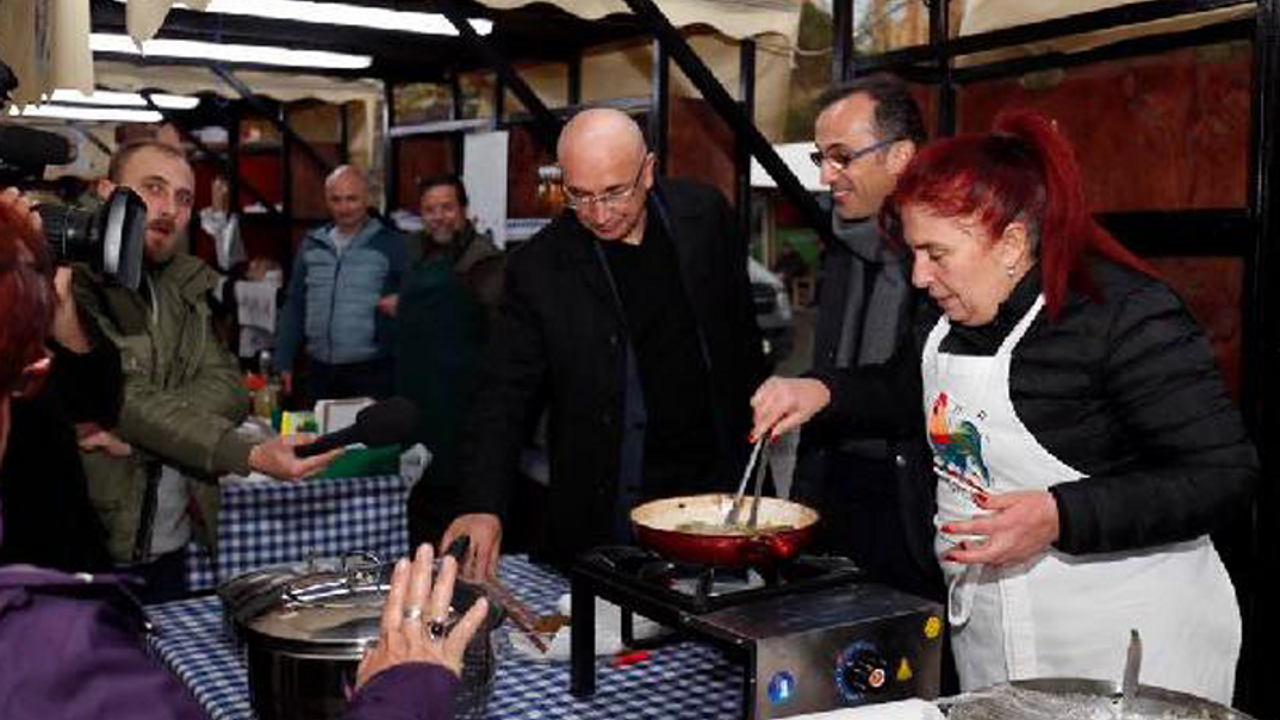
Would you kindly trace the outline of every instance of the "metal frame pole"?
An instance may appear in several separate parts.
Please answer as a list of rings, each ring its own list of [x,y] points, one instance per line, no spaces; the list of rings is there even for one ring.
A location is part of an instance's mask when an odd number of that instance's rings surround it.
[[[489,43],[476,33],[455,0],[435,0],[436,9],[446,17],[464,39],[498,75],[498,87],[508,87],[533,117],[537,130],[535,134],[546,147],[554,148],[561,126],[561,121],[551,113],[535,92],[515,71],[508,61]]]
[[[743,116],[742,110],[679,33],[651,0],[625,0],[632,12],[648,26],[675,62],[713,108],[738,136],[746,139],[752,153],[775,181],[783,195],[799,209],[807,224],[821,235],[823,241],[832,241],[828,216],[777,154],[768,140],[754,125]]]
[[[952,76],[954,61],[953,57],[940,54],[938,61],[940,70],[936,136],[950,136],[955,134],[957,121],[956,94]],[[940,47],[949,41],[949,0],[926,0],[929,11],[929,44]]]
[[[280,144],[281,180],[281,213],[291,223],[293,219],[293,176],[291,159],[292,155],[293,144],[288,135],[282,135]],[[287,103],[281,102],[278,109],[279,120],[282,125],[288,125]]]
[[[346,166],[350,161],[350,129],[347,104],[342,103],[337,105],[340,120],[339,124],[340,134],[340,139],[338,151],[340,163]]]
[[[226,166],[228,189],[229,208],[239,211],[242,206],[241,193],[242,186],[248,185],[241,178],[239,157],[240,153],[240,127],[242,119],[242,114],[239,109],[233,106],[226,118],[227,142]],[[271,206],[263,197],[258,197],[259,201],[265,205]],[[148,103],[152,103],[151,97],[147,96]]]
[[[745,237],[751,238],[751,158],[750,147],[742,137],[735,138],[737,175],[736,180],[736,206],[740,227]],[[757,46],[753,40],[748,39],[741,42],[740,47],[739,81],[742,111],[748,122],[754,123],[755,97],[756,57]]]
[[[448,81],[449,85],[451,98],[450,119],[455,120],[462,119],[465,108],[465,101],[462,90],[460,78],[456,70],[450,73]]]
[[[396,137],[392,135],[391,130],[395,125],[395,85],[393,81],[384,81],[383,142],[384,196],[388,213],[399,206],[399,163],[398,152],[399,144]]]
[[[853,40],[853,14],[854,0],[832,0],[833,21],[832,26],[832,45],[833,51],[831,75],[832,85],[837,84],[851,78],[852,72],[852,57],[854,53]]]
[[[1251,115],[1249,208],[1254,221],[1252,252],[1246,255],[1246,277],[1244,313],[1241,396],[1249,403],[1242,409],[1259,447],[1264,470],[1252,519],[1249,575],[1241,607],[1247,629],[1242,650],[1243,683],[1237,694],[1243,707],[1259,717],[1274,716],[1280,707],[1280,692],[1270,677],[1269,652],[1280,634],[1263,615],[1276,601],[1276,593],[1265,580],[1273,574],[1272,559],[1280,549],[1273,533],[1261,533],[1260,526],[1274,517],[1280,496],[1265,473],[1275,463],[1276,450],[1263,440],[1280,428],[1280,385],[1267,371],[1280,355],[1280,285],[1271,270],[1277,259],[1272,247],[1280,230],[1280,127],[1280,23],[1280,0],[1257,0],[1255,20],[1253,88]]]
[[[566,93],[568,105],[573,106],[579,105],[581,101],[582,61],[581,54],[577,52],[567,63],[567,91]]]
[[[294,131],[289,125],[280,123],[276,115],[269,106],[258,98],[249,87],[233,73],[222,66],[216,64],[210,66],[210,70],[234,89],[253,110],[271,121],[283,135],[288,137],[305,155],[320,167],[326,176],[335,166],[326,159],[308,142]]]
[[[280,214],[268,200],[265,195],[250,183],[243,182],[239,176],[237,158],[239,143],[239,113],[233,110],[228,113],[228,153],[219,152],[210,147],[178,121],[173,113],[156,105],[146,90],[140,93],[150,109],[161,114],[165,121],[173,125],[182,137],[211,158],[227,176],[229,187],[229,198],[233,208],[239,208],[239,197],[241,188],[247,191],[253,199],[263,204],[269,214],[276,215]]]
[[[651,106],[648,118],[648,134],[656,160],[655,165],[655,173],[659,176],[665,176],[668,166],[670,105],[670,64],[667,49],[660,38],[656,37],[653,41],[652,96]]]
[[[505,103],[507,86],[501,73],[495,75],[495,79],[492,100],[494,108],[491,128],[496,130],[501,126],[505,112]]]

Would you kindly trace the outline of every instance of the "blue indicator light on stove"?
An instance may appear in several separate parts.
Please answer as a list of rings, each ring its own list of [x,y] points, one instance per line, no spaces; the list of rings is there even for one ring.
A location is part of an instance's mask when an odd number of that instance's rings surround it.
[[[794,676],[788,671],[779,671],[773,675],[768,685],[768,696],[771,703],[776,704],[782,704],[787,702],[794,696],[796,688],[796,681]]]

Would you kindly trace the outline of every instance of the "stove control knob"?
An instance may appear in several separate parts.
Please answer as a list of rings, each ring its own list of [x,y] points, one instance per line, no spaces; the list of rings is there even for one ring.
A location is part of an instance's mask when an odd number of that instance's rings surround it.
[[[853,693],[864,695],[877,693],[885,689],[888,683],[888,663],[877,651],[870,649],[860,649],[846,656],[842,664],[841,673],[844,687]]]

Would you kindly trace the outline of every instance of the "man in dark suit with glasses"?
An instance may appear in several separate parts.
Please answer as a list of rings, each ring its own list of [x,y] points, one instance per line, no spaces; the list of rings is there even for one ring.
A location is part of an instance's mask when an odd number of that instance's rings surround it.
[[[713,188],[689,182],[655,179],[654,160],[635,121],[617,110],[596,109],[582,112],[567,124],[556,148],[569,209],[509,257],[503,308],[497,321],[468,430],[464,466],[466,512],[449,527],[443,544],[464,533],[473,538],[467,572],[482,577],[494,573],[517,460],[539,397],[548,398],[550,479],[549,538],[534,554],[559,563],[592,546],[629,541],[628,511],[643,499],[721,489],[741,470],[750,422],[749,395],[766,374],[747,273],[747,245],[724,198]]]
[[[873,372],[891,358],[910,326],[909,318],[913,302],[906,251],[883,242],[876,218],[885,199],[893,192],[899,177],[926,138],[919,108],[905,83],[888,74],[872,74],[833,87],[819,101],[812,160],[819,168],[822,182],[831,188],[833,231],[837,241],[824,248],[819,277],[818,311],[812,368],[805,378],[792,379],[771,378],[755,397],[756,404],[794,400],[805,406],[815,406],[805,398],[827,393],[825,380],[844,372]],[[823,516],[818,544],[821,549],[852,557],[873,579],[918,594],[936,597],[941,593],[941,578],[931,548],[933,529],[921,504],[932,503],[932,473],[919,468],[921,437],[870,437],[856,433],[829,412],[803,427],[792,496],[819,509]]]

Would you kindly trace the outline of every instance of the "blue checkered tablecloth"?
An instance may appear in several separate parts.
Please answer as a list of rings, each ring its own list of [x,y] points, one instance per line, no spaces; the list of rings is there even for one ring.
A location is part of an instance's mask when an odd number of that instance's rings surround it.
[[[221,502],[218,518],[218,545],[215,562],[216,580],[224,582],[248,571],[266,566],[369,551],[382,559],[399,558],[407,553],[406,486],[400,475],[322,479],[293,482],[228,479],[222,481]]]
[[[191,593],[196,594],[206,593],[216,589],[217,579],[212,555],[208,547],[192,539],[186,547],[186,572],[187,586]]]
[[[641,718],[668,720],[735,720],[741,717],[742,669],[712,648],[698,643],[684,642],[654,650],[647,661],[617,669],[602,659],[598,665],[597,690],[593,697],[581,700],[569,694],[569,664],[532,661],[509,650],[503,652],[487,717],[493,720],[607,720]],[[160,657],[188,684],[214,720],[252,720],[245,668],[222,625],[220,604],[216,597],[205,597],[149,607],[156,631],[151,640]],[[557,599],[569,590],[567,580],[516,557],[504,557],[499,574],[507,585],[534,610],[543,613],[554,612]]]
[[[152,622],[149,639],[153,649],[192,691],[197,700],[214,720],[253,720],[255,716],[250,706],[247,674],[241,656],[232,643],[222,618],[220,600],[215,596],[205,596],[151,606],[146,609]]]

